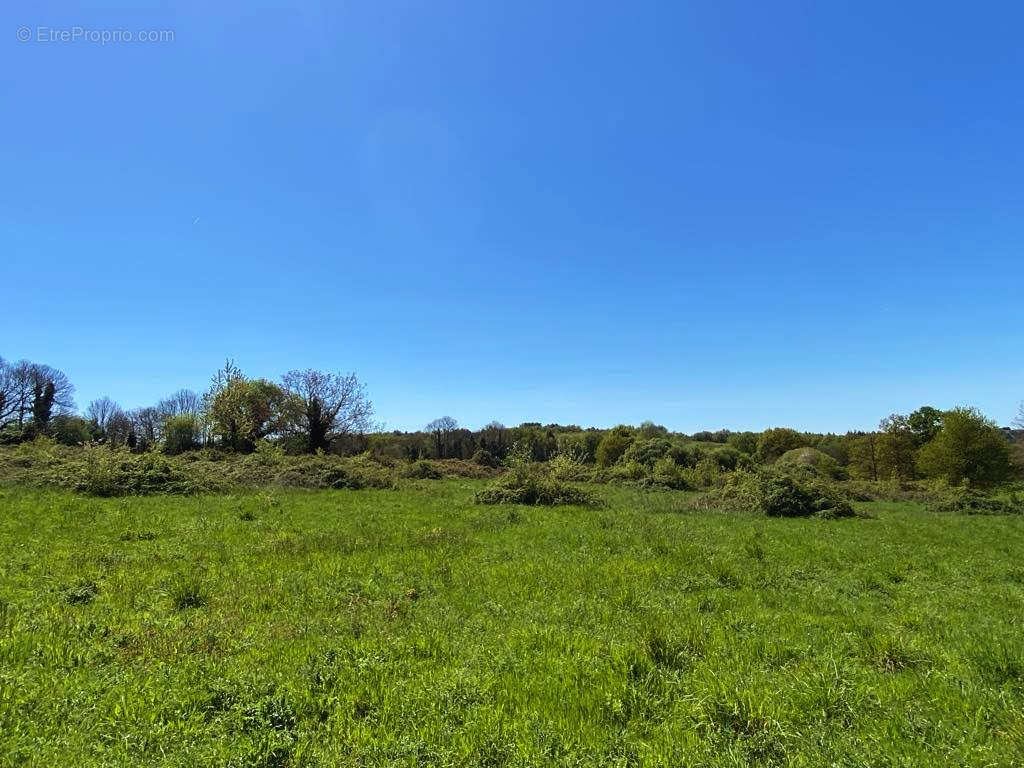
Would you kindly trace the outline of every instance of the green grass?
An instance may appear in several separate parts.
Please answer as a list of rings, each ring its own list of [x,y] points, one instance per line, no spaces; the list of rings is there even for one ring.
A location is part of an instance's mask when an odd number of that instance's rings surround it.
[[[941,515],[905,502],[858,505],[874,518],[830,521],[688,511],[685,494],[595,487],[605,504],[599,508],[479,506],[471,502],[479,480],[414,481],[401,490],[287,491],[229,496],[96,499],[55,491],[0,489],[0,765],[465,766],[998,766],[1024,763],[1024,518]]]

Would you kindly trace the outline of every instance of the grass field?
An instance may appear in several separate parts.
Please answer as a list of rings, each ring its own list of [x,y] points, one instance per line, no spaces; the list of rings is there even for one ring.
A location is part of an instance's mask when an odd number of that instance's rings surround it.
[[[0,765],[470,766],[1009,766],[1024,762],[1024,518],[941,515],[911,503],[858,504],[871,518],[824,521],[689,510],[687,494],[598,487],[599,508],[478,506],[471,502],[479,480],[411,482],[400,490],[286,491],[227,496],[96,499],[55,491],[0,488]]]

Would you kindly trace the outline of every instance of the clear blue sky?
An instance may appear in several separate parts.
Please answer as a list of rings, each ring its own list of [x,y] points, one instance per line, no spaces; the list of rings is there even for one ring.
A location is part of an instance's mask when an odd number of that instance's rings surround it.
[[[532,2],[361,2],[265,5],[247,2],[132,3],[136,8],[57,2],[5,3],[0,31],[2,308],[0,356],[40,360],[68,371],[81,404],[106,393],[128,407],[148,404],[179,387],[201,388],[228,355],[250,375],[273,377],[295,366],[357,371],[388,428],[416,428],[445,413],[472,427],[494,419],[606,425],[652,419],[675,429],[792,427],[836,431],[874,426],[888,412],[970,403],[1006,424],[1024,395],[1024,10],[1019,2]],[[173,30],[173,42],[41,41],[77,26],[90,30]]]

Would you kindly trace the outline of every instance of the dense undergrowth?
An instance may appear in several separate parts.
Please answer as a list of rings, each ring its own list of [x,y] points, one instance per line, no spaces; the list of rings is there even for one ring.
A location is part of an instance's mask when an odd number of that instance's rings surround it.
[[[767,516],[841,518],[855,515],[855,504],[868,501],[920,501],[939,511],[967,514],[1024,514],[1024,502],[1019,491],[983,492],[938,481],[874,482],[844,479],[833,462],[824,461],[811,450],[795,451],[770,466],[727,460],[732,469],[705,456],[690,467],[676,463],[669,455],[650,456],[644,461],[629,458],[611,468],[599,468],[568,452],[543,463],[513,454],[503,467],[495,467],[490,456],[477,461],[423,459],[411,462],[367,454],[345,457],[328,454],[291,456],[273,444],[261,443],[253,454],[241,455],[207,448],[170,457],[157,451],[136,452],[99,445],[64,447],[44,438],[0,448],[0,480],[3,484],[63,488],[93,496],[108,497],[160,494],[191,495],[274,488],[337,489],[394,489],[410,483],[456,477],[491,480],[473,496],[481,504],[571,505],[594,506],[600,502],[593,489],[606,484],[650,490],[701,491],[690,503],[692,507],[757,510]]]

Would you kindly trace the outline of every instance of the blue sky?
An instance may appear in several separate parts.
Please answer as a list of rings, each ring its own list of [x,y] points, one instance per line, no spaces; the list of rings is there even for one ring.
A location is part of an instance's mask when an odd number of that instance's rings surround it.
[[[256,377],[309,366],[358,372],[387,428],[416,428],[445,413],[472,427],[494,419],[608,425],[652,419],[675,429],[792,427],[836,431],[870,427],[892,411],[973,403],[1004,424],[1024,397],[1024,51],[1020,3],[599,2],[380,2],[304,4],[239,2],[111,5],[41,2],[1,10],[0,247],[4,255],[0,356],[40,360],[69,372],[81,404],[106,393],[127,406],[145,405],[182,386],[201,389],[227,356]],[[173,42],[46,41],[77,26],[87,30],[172,30]]]

